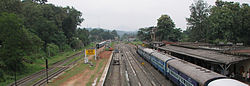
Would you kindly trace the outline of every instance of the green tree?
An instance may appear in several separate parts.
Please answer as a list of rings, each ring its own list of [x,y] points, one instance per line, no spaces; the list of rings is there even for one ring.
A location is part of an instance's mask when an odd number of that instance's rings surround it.
[[[116,30],[112,30],[111,33],[113,36],[114,37],[119,37],[119,35],[118,35]]]
[[[123,35],[121,39],[124,40],[128,40],[129,36],[130,35],[126,33],[124,34]]]
[[[58,40],[57,33],[59,32],[58,29],[54,23],[55,22],[49,21],[46,19],[42,17],[40,17],[39,21],[37,21],[35,25],[32,27],[35,29],[35,33],[44,41],[43,48],[46,53],[48,53],[47,50],[48,43],[51,43],[57,40]]]
[[[84,45],[84,46],[90,43],[88,42],[90,41],[89,38],[89,31],[85,29],[79,28],[78,30],[77,28],[77,33],[78,37],[82,42]]]
[[[101,35],[103,32],[104,34],[104,30],[102,29],[94,29],[90,31],[90,33],[92,41],[102,41],[103,39]]]
[[[173,41],[174,42],[180,41],[182,38],[182,34],[181,30],[182,32],[181,28],[176,28],[174,29],[173,29],[171,34],[169,36],[169,40]]]
[[[28,30],[24,28],[22,20],[18,18],[15,14],[2,13],[0,16],[0,39],[2,43],[2,45],[0,48],[0,64],[1,64],[0,68],[2,69],[2,68],[6,69],[10,71],[14,71],[15,69],[20,72],[21,68],[24,68],[23,62],[25,62],[25,59],[28,59],[23,56],[26,56],[36,52],[39,51],[40,47],[41,47],[42,43],[41,39],[36,36],[28,31]],[[15,65],[16,63],[16,67]]]
[[[41,17],[43,16],[41,6],[39,4],[35,3],[30,0],[26,0],[24,1],[23,2],[22,12],[21,14],[23,17],[25,27],[31,31],[31,32],[35,33],[35,32],[34,28],[31,28],[35,26],[33,25],[38,22],[40,18]]]
[[[22,4],[20,0],[1,0],[0,3],[0,13],[5,12],[11,13],[15,13],[18,14],[22,12],[21,8],[22,10]]]
[[[74,37],[76,33],[77,25],[81,25],[80,24],[83,20],[83,18],[81,18],[81,14],[82,16],[81,12],[78,11],[72,7],[73,8],[67,7],[65,9],[67,13],[67,17],[63,20],[62,24],[62,28],[64,33],[67,38],[69,44],[73,39],[73,37]]]
[[[151,38],[151,34],[152,28],[155,28],[153,27],[148,27],[144,28],[140,28],[138,32],[137,31],[137,36],[140,40],[145,41],[151,41],[152,39]]]
[[[250,6],[247,4],[242,4],[242,9],[240,11],[242,12],[240,14],[242,15],[241,24],[240,24],[242,28],[241,31],[240,30],[238,34],[240,39],[239,40],[240,42],[244,42],[246,44],[250,45],[250,39],[249,41],[250,33],[250,16],[249,18],[250,14]]]
[[[188,24],[188,28],[186,28],[191,30],[189,30],[190,32],[190,36],[188,37],[192,37],[189,39],[193,39],[190,41],[199,41],[206,42],[208,37],[207,38],[208,33],[207,33],[209,29],[208,19],[209,13],[209,7],[207,3],[202,0],[198,0],[198,1],[191,5],[190,8],[191,13],[190,17],[186,19],[188,23],[186,24]]]
[[[31,1],[35,2],[42,4],[44,4],[48,1],[46,0],[33,0]]]
[[[165,15],[161,15],[161,17],[156,21],[158,21],[157,24],[157,28],[156,37],[158,41],[166,40],[169,41],[174,41],[170,39],[170,33],[171,35],[174,29],[175,25],[171,18],[169,17],[171,16]]]
[[[60,50],[63,51],[65,50],[65,46],[67,46],[67,39],[65,35],[64,34],[62,27],[62,23],[63,21],[66,17],[66,12],[63,8],[54,6],[55,5],[49,4],[41,5],[30,0],[27,0],[23,1],[23,11],[22,15],[24,16],[24,23],[25,25],[29,30],[37,35],[39,35],[40,38],[41,36],[41,34],[38,34],[41,32],[37,32],[39,27],[40,23],[48,21],[53,25],[51,26],[56,26],[56,31],[54,31],[53,36],[51,36],[49,40],[51,40],[50,43],[53,43],[59,46]],[[42,39],[46,41],[47,39]],[[46,30],[42,31],[45,32],[46,32]],[[42,19],[42,21],[39,20]],[[50,39],[52,38],[53,40]],[[45,48],[44,49],[45,51]]]
[[[245,15],[249,15],[248,14],[247,10],[244,10],[244,6],[242,6],[238,3],[228,2],[217,0],[216,3],[216,5],[211,8],[211,14],[209,17],[209,19],[211,23],[211,34],[210,39],[214,40],[218,40],[228,42],[228,41],[233,42],[244,42],[244,40],[242,40],[242,38],[247,35],[244,35],[246,31],[248,31],[246,27],[245,29],[245,23],[249,22],[248,20],[247,22],[244,20],[250,19],[245,16]],[[246,7],[247,9],[247,6]]]

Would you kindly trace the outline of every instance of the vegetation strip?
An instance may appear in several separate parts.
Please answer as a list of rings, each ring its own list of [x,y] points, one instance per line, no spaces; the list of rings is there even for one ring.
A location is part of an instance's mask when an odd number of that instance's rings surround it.
[[[90,77],[88,84],[87,82],[86,86],[91,86],[94,81],[94,80],[96,77],[97,75],[98,77],[98,72],[100,72],[100,71],[103,66],[103,62],[107,61],[105,60],[107,59],[98,59],[101,60],[97,68],[97,69],[93,75],[91,75],[91,79]]]

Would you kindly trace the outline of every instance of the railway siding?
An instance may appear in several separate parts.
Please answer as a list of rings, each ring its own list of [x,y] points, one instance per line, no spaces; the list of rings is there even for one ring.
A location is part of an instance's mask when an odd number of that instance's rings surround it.
[[[43,77],[45,76],[45,72],[46,72],[44,68],[43,70],[42,70],[31,75],[23,78],[17,81],[17,85],[22,86],[32,85],[36,83],[38,82],[36,81],[40,81],[40,79],[42,80],[47,77]],[[50,66],[48,70],[49,76],[52,74],[53,74],[53,76],[55,71],[60,71],[60,69],[64,69],[66,67],[62,67],[64,64],[73,59],[81,55],[82,52],[79,52],[75,54],[69,57],[69,58],[62,61],[61,61],[54,63],[51,67]],[[74,61],[67,65],[66,66],[72,65],[72,63],[74,63],[79,60],[79,59],[75,61]],[[15,86],[15,85],[14,81],[13,83],[8,86]]]

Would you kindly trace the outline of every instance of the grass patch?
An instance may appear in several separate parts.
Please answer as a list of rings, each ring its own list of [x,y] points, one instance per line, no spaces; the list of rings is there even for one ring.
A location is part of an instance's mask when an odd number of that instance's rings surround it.
[[[101,73],[98,77],[97,83],[98,82],[99,82],[102,75],[104,71],[105,70],[101,71]],[[103,60],[108,61],[108,59],[105,59]],[[103,65],[103,63],[101,63],[99,64]],[[104,63],[104,68],[106,66]]]
[[[118,44],[118,42],[111,42],[110,45],[114,50],[114,45]]]
[[[131,43],[131,44],[136,45],[142,45],[144,43],[141,41],[134,41],[132,42]]]
[[[67,79],[76,75],[84,71],[84,69],[88,68],[88,64],[84,64],[82,60],[79,64],[79,65],[76,66],[70,70],[65,71],[65,73],[59,77],[63,77],[64,78],[53,83],[49,83],[49,86],[58,86],[62,83],[66,81]]]
[[[82,56],[78,56],[70,60],[63,65],[64,66],[65,66],[79,59],[82,59],[84,55],[80,55]]]
[[[95,66],[90,67],[89,64],[84,64],[83,60],[82,59],[80,63],[79,61],[79,64],[71,69],[72,70],[67,70],[64,74],[59,77],[59,80],[61,76],[63,78],[60,80],[55,81],[57,82],[49,83],[49,86],[58,86],[64,82],[65,82],[70,78],[76,75],[81,73],[82,72],[87,69],[90,69],[92,71],[97,68],[97,71],[93,74],[91,76],[89,80],[86,85],[87,86],[91,86],[93,82],[95,79],[95,78],[98,74],[98,73],[104,65],[104,62],[108,60],[106,59],[99,59],[101,60],[98,66],[95,65],[97,64],[95,60],[90,60],[93,64]],[[99,81],[101,76],[100,74],[98,77],[98,80],[96,81]]]
[[[101,60],[97,68],[97,70],[93,75],[92,74],[90,79],[89,82],[85,85],[87,86],[91,86],[94,81],[96,76],[103,66],[103,64],[105,60],[106,59],[101,59]],[[97,84],[98,82],[100,80],[97,80]]]
[[[90,70],[94,70],[96,66],[96,61],[91,61],[90,59],[90,62],[92,62],[93,66],[90,67]]]

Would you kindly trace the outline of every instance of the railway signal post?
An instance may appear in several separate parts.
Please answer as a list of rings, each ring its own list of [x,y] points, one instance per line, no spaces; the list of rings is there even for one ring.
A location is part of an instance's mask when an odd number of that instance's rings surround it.
[[[48,85],[48,59],[46,59],[46,81]]]

